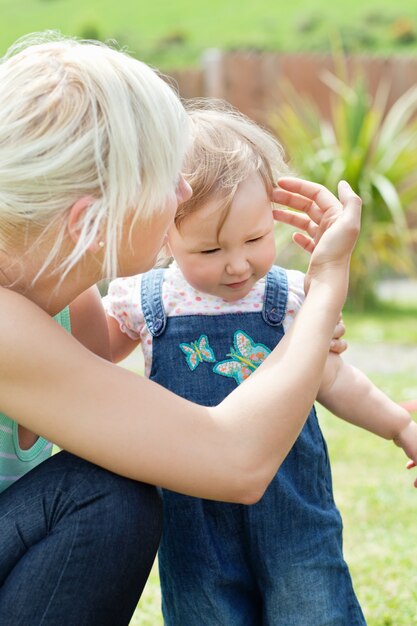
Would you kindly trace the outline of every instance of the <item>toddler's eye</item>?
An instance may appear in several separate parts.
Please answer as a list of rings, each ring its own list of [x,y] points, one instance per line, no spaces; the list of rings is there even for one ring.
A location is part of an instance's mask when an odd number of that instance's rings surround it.
[[[247,241],[246,243],[253,243],[258,241],[262,239],[263,237],[264,236],[260,236],[255,238],[254,238]]]
[[[201,251],[201,254],[206,254],[204,255],[211,254],[212,254],[218,251],[219,249],[220,248],[216,248],[214,249],[210,249]]]

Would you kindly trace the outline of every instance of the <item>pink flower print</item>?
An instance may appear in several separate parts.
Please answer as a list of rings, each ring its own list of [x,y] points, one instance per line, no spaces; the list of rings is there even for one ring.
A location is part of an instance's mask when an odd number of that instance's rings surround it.
[[[262,362],[263,358],[265,358],[265,356],[263,353],[259,352],[255,353],[254,353],[252,357],[252,360],[256,363]]]

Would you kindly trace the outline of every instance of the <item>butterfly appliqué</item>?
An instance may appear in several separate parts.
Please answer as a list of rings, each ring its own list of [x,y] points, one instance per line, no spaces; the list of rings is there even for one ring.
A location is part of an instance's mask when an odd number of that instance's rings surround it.
[[[204,361],[212,363],[216,361],[216,359],[213,351],[209,344],[208,336],[202,334],[197,341],[189,343],[181,343],[179,346],[182,351],[185,355],[187,364],[191,371],[194,371],[200,363]]]
[[[234,333],[234,343],[230,350],[230,352],[227,356],[231,358],[219,362],[213,367],[213,371],[218,374],[234,379],[239,386],[266,358],[270,354],[271,350],[261,343],[256,344],[252,338],[243,331],[239,330]]]

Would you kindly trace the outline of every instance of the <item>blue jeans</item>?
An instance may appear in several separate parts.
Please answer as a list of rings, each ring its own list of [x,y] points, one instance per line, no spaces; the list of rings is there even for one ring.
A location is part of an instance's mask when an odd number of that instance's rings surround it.
[[[123,478],[65,452],[60,452],[23,477],[0,495],[0,622],[8,626],[36,626],[40,625],[81,626],[122,626],[129,623],[146,581],[158,547],[162,524],[162,509],[159,495],[154,487]]]

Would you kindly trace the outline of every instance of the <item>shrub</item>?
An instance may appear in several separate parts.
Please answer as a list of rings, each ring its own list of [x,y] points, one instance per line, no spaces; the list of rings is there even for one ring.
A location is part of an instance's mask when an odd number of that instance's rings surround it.
[[[384,272],[411,275],[415,273],[412,244],[416,242],[417,172],[417,86],[402,95],[387,111],[389,85],[382,82],[372,98],[362,75],[357,73],[349,80],[345,58],[335,57],[336,73],[324,72],[322,79],[330,89],[331,107],[330,119],[325,119],[314,102],[299,95],[288,84],[285,101],[271,115],[271,125],[286,148],[293,168],[300,176],[320,182],[335,192],[339,179],[346,179],[364,200],[361,235],[352,259],[351,274],[351,298],[355,307],[360,308],[373,303],[376,298],[376,282]]]

